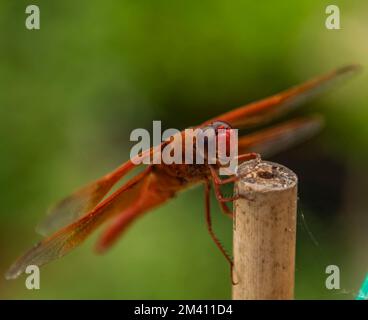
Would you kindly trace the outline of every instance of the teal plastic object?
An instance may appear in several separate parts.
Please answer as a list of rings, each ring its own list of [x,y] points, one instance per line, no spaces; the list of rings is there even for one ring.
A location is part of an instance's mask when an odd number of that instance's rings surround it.
[[[361,287],[359,293],[356,298],[356,300],[368,300],[368,272]]]

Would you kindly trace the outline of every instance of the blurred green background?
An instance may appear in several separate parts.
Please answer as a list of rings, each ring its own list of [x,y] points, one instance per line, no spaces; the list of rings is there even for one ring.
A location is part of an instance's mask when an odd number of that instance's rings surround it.
[[[263,97],[345,64],[356,63],[368,65],[368,2],[363,0],[333,1],[341,10],[341,30],[327,30],[325,9],[332,1],[315,0],[291,1],[221,1],[217,0],[189,1],[111,1],[83,0],[44,1],[0,0],[0,7],[0,180],[0,274],[4,273],[13,260],[24,250],[40,239],[34,228],[50,204],[80,186],[111,170],[129,157],[129,134],[136,127],[151,129],[153,120],[162,120],[165,128],[185,128],[240,105]],[[287,165],[297,173],[300,179],[296,277],[296,299],[353,299],[368,267],[367,207],[368,173],[368,91],[366,86],[368,74],[367,69],[360,76],[303,108],[302,113],[320,112],[325,115],[327,126],[321,135],[302,145],[271,159]],[[113,249],[104,256],[95,255],[92,250],[97,234],[69,255],[41,269],[41,289],[30,291],[24,285],[25,275],[14,281],[6,281],[0,276],[0,299],[96,298],[107,299],[159,298],[226,299],[231,297],[228,265],[212,242],[205,228],[202,189],[196,188],[182,194],[168,204],[144,216],[132,226]],[[215,228],[227,248],[231,249],[231,222],[223,216],[214,200]],[[30,4],[38,4],[41,11],[41,29],[33,32],[25,28],[25,7]],[[339,265],[341,274],[341,290],[327,290],[325,268],[331,264]]]

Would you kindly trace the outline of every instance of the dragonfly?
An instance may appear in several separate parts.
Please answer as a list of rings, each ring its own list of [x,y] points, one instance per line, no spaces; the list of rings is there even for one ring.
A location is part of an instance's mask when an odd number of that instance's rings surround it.
[[[212,240],[232,267],[232,261],[213,230],[210,206],[211,187],[213,187],[216,198],[222,211],[231,218],[233,214],[228,205],[238,197],[224,197],[221,187],[235,182],[241,177],[237,174],[224,178],[219,175],[220,165],[207,163],[199,164],[135,164],[137,159],[131,158],[111,172],[79,189],[54,205],[38,228],[44,238],[14,262],[4,276],[8,279],[17,278],[30,265],[40,266],[64,256],[77,247],[93,232],[104,223],[109,224],[97,242],[96,248],[97,252],[104,252],[112,246],[123,232],[139,217],[165,203],[181,192],[193,186],[202,184],[204,188],[205,218],[207,228]],[[342,67],[271,96],[245,105],[208,120],[198,126],[198,128],[213,128],[217,133],[219,128],[249,129],[263,124],[267,126],[240,137],[238,141],[238,156],[239,163],[256,158],[260,153],[263,157],[282,151],[315,135],[323,125],[323,119],[318,116],[306,116],[298,117],[270,126],[269,123],[278,117],[294,110],[299,106],[323,92],[332,85],[360,70],[357,64]],[[138,166],[142,166],[141,171],[128,180],[114,192],[110,192],[115,184]],[[159,145],[143,151],[139,156],[145,159],[151,158],[155,148],[163,148],[165,141]]]

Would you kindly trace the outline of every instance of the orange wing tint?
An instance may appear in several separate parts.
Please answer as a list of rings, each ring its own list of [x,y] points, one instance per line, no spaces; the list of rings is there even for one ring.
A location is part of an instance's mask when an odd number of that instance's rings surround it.
[[[75,221],[82,216],[93,209],[105,196],[111,189],[115,183],[121,179],[136,166],[134,163],[134,158],[124,163],[115,170],[101,178],[78,190],[60,201],[50,209],[46,217],[36,228],[37,232],[43,235],[48,235],[65,226]],[[141,159],[151,156],[153,151],[156,148],[152,148],[145,151],[140,155]]]
[[[239,154],[242,154],[252,152],[260,153],[264,157],[268,157],[287,149],[304,141],[312,137],[321,130],[323,123],[323,119],[318,116],[310,116],[312,117],[297,118],[274,126],[239,138],[238,148],[239,146]]]
[[[139,197],[141,189],[149,175],[151,171],[150,166],[146,170],[137,175],[100,204],[92,211],[74,223],[68,226],[40,242],[17,260],[9,269],[5,275],[7,279],[12,279],[17,277],[25,270],[28,265],[35,265],[40,266],[52,260],[62,257],[85,240],[88,235],[109,218],[127,208]]]
[[[354,74],[360,70],[360,66],[356,65],[351,65],[336,70],[322,76],[316,78],[277,94],[259,101],[248,104],[231,111],[205,122],[204,125],[216,121],[222,121],[226,122],[235,128],[242,128],[248,126],[252,126],[269,121],[278,116],[296,107],[306,101],[314,97],[328,88],[335,83],[342,79]]]

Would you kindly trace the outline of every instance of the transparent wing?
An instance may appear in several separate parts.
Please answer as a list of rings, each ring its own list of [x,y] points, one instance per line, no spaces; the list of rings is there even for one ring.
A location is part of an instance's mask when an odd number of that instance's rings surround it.
[[[304,141],[310,138],[320,131],[323,125],[323,119],[319,116],[313,116],[311,117],[297,118],[277,125],[239,138],[238,144],[239,148],[239,154],[254,152],[261,154],[264,157],[268,157],[287,149]]]
[[[328,89],[332,85],[358,72],[361,68],[357,65],[351,65],[336,70],[316,78],[277,94],[259,101],[251,103],[228,112],[206,122],[202,125],[206,125],[214,121],[222,121],[226,122],[235,128],[240,128],[249,127],[267,122],[280,115],[289,111]]]
[[[124,163],[112,172],[93,182],[83,187],[55,204],[48,212],[44,220],[36,227],[36,231],[40,234],[44,236],[48,235],[65,226],[75,221],[86,213],[92,210],[105,196],[111,189],[116,182],[118,181],[134,168],[136,167],[135,162],[136,164],[135,158]],[[144,159],[151,156],[154,149],[160,146],[152,148],[139,155],[140,159]]]
[[[74,223],[64,228],[45,239],[40,242],[17,260],[9,269],[5,275],[6,279],[14,279],[24,272],[28,265],[35,265],[40,266],[53,260],[62,257],[84,241],[88,235],[109,218],[124,210],[133,204],[135,200],[139,197],[142,187],[150,177],[151,167],[148,168],[132,179],[101,203],[92,211],[84,216]]]

